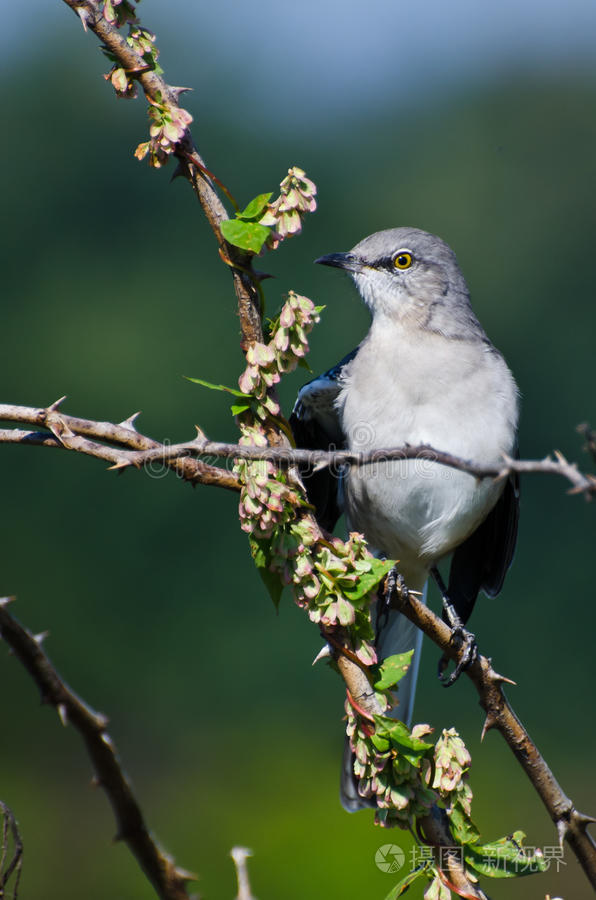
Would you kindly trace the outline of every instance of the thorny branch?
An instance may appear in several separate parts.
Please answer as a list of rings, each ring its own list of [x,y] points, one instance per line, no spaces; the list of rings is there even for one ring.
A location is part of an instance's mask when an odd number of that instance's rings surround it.
[[[23,845],[16,820],[10,808],[0,800],[0,816],[2,820],[2,833],[0,851],[0,898],[8,897],[7,889],[10,878],[15,875],[12,890],[12,896],[13,900],[17,897],[22,867]],[[12,841],[12,855],[9,849]]]
[[[569,493],[583,493],[588,499],[596,493],[596,475],[581,472],[575,463],[570,463],[556,450],[554,459],[547,457],[542,460],[521,460],[505,457],[499,466],[483,466],[426,445],[408,446],[367,452],[307,450],[291,448],[287,446],[261,447],[218,442],[207,439],[200,430],[198,436],[192,441],[171,445],[164,444],[138,433],[134,423],[137,414],[118,424],[79,418],[62,413],[59,408],[64,398],[49,406],[40,408],[0,404],[0,421],[34,425],[48,429],[50,433],[12,428],[0,430],[0,443],[15,443],[64,448],[77,451],[109,462],[113,468],[141,467],[159,463],[175,470],[184,480],[239,490],[239,484],[234,475],[224,469],[198,461],[195,457],[211,457],[226,459],[265,459],[283,465],[309,464],[315,468],[370,465],[391,460],[415,460],[440,464],[466,472],[477,478],[503,478],[512,473],[537,473],[554,474],[564,478],[572,485]]]
[[[486,713],[482,736],[493,728],[499,731],[524,770],[541,799],[557,829],[560,842],[566,840],[577,857],[592,885],[596,890],[596,843],[587,830],[589,824],[596,822],[595,818],[579,812],[565,794],[534,743],[513,710],[503,691],[503,684],[512,682],[495,671],[489,659],[480,655],[465,672],[476,687],[480,700],[480,704]],[[420,600],[406,590],[397,588],[394,597],[401,612],[420,629],[451,659],[457,660],[461,651],[456,649],[451,639],[451,629]]]
[[[83,739],[95,771],[97,783],[105,790],[113,809],[118,828],[117,839],[126,843],[162,900],[190,900],[185,885],[197,877],[178,867],[175,862],[156,842],[147,828],[130,783],[123,771],[112,740],[106,730],[108,722],[105,716],[94,711],[66,685],[41,647],[43,636],[35,636],[17,622],[6,609],[12,598],[2,598],[0,602],[0,635],[30,674],[40,690],[42,701],[55,707],[63,724],[71,723]]]

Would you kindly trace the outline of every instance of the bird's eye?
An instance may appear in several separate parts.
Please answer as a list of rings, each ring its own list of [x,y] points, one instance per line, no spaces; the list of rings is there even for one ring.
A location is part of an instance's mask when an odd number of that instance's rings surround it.
[[[398,269],[403,270],[408,268],[412,266],[413,261],[413,257],[410,251],[406,250],[399,250],[394,259],[394,266]]]

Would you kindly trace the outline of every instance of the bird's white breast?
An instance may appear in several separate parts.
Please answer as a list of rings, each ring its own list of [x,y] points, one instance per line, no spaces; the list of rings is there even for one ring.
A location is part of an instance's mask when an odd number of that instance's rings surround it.
[[[453,340],[429,331],[375,320],[370,333],[349,368],[337,404],[349,448],[362,451],[422,443],[481,464],[499,464],[504,453],[514,452],[517,411],[516,385],[502,357],[481,340]],[[427,568],[467,537],[487,515],[499,496],[501,486],[424,459],[375,464],[350,471],[345,484],[345,504],[349,527],[362,531],[376,549],[404,561],[405,568],[420,569],[416,580],[424,580]]]

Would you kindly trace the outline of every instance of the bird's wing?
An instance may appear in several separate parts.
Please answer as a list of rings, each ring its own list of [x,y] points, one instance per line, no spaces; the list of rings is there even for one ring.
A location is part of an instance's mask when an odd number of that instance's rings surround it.
[[[453,555],[447,592],[450,600],[463,623],[467,621],[472,611],[479,591],[483,590],[488,596],[493,597],[499,593],[503,585],[504,579],[513,557],[517,537],[519,513],[519,478],[516,473],[508,477],[503,491],[497,503],[489,515],[470,537],[456,549]]]
[[[316,450],[340,449],[344,447],[345,440],[335,402],[341,390],[341,380],[347,366],[354,358],[358,351],[358,347],[331,369],[307,383],[300,390],[293,410],[289,420],[297,447]],[[324,529],[331,531],[342,513],[339,495],[339,474],[333,466],[314,472],[311,466],[300,467],[309,500],[316,508],[317,519]]]

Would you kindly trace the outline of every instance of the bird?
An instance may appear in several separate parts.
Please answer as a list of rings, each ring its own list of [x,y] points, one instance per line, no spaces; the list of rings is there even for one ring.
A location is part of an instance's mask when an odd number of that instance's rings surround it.
[[[289,420],[297,447],[313,449],[344,449],[363,452],[422,444],[487,467],[502,465],[504,458],[516,455],[520,392],[503,357],[487,336],[471,306],[468,288],[454,252],[441,238],[412,226],[382,230],[365,238],[347,252],[330,253],[314,262],[348,272],[371,315],[370,329],[359,345],[336,365],[301,387]],[[343,512],[348,530],[363,534],[373,554],[397,561],[397,572],[408,590],[425,594],[431,574],[443,595],[444,617],[458,633],[472,639],[465,662],[475,653],[474,637],[464,630],[480,591],[493,598],[500,592],[514,553],[519,517],[519,481],[514,473],[503,479],[481,479],[426,458],[384,461],[364,466],[348,466],[338,472],[302,467],[301,476],[320,525],[330,533]],[[379,659],[414,648],[411,668],[399,687],[399,719],[411,723],[423,634],[397,610],[390,610],[381,630],[377,622],[377,654]],[[349,746],[344,751],[340,796],[343,806],[351,812],[371,804],[358,795]],[[450,558],[449,579],[446,586],[437,566]]]

